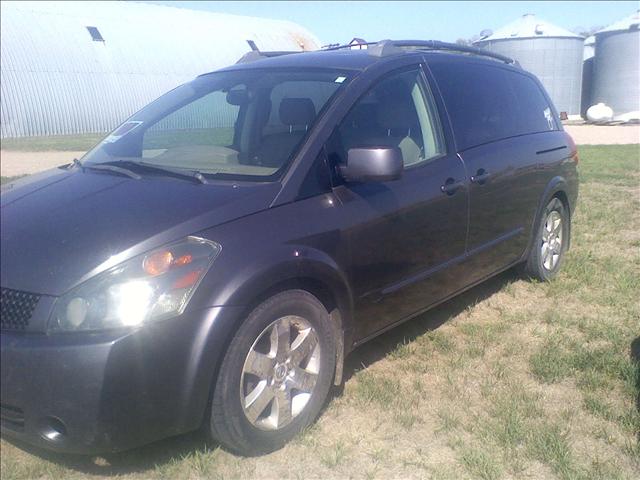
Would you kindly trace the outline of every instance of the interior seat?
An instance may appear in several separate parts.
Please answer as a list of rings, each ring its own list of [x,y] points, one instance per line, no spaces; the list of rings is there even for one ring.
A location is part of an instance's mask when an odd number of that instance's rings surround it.
[[[398,96],[390,96],[379,99],[376,103],[363,104],[350,115],[339,132],[342,141],[345,154],[350,148],[383,146],[400,148],[405,165],[410,165],[418,162],[423,156],[422,138],[419,121],[411,98],[398,98]]]
[[[382,137],[386,134],[386,130],[378,124],[378,102],[362,102],[357,105],[347,116],[340,126],[340,134],[344,144],[351,148],[354,146],[369,145],[371,138],[378,138]]]
[[[315,119],[316,115],[315,107],[312,100],[308,98],[284,98],[281,102],[279,108],[279,116],[280,122],[288,128],[288,131],[269,135],[262,138],[255,160],[255,164],[274,168],[278,168],[284,164],[301,141],[305,135],[308,129]]]
[[[405,166],[419,162],[423,155],[423,150],[420,126],[414,106],[411,99],[386,98],[381,100],[377,113],[378,119],[378,123],[386,130],[387,138],[378,140],[383,144],[400,148]]]

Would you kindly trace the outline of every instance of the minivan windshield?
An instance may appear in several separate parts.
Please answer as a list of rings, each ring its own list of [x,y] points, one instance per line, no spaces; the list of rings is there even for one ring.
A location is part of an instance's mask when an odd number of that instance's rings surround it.
[[[301,71],[252,69],[214,73],[202,76],[169,92],[139,111],[117,128],[82,159],[86,166],[111,165],[132,170],[138,168],[155,172],[184,171],[222,179],[270,181],[279,177],[312,127],[316,119],[337,91],[348,82],[349,75],[342,71],[315,70]]]

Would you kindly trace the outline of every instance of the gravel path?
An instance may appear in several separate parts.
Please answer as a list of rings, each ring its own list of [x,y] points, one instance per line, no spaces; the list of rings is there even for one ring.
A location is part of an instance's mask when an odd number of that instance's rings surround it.
[[[565,125],[565,129],[573,138],[577,145],[600,145],[623,144],[640,144],[640,125],[618,125],[614,126],[594,125]]]
[[[0,150],[0,176],[13,176],[34,173],[71,162],[75,158],[81,157],[84,153],[79,151],[53,151],[31,152]],[[640,125],[599,126],[595,125],[566,125],[565,129],[570,133],[577,145],[620,144],[640,144]]]
[[[62,151],[46,151],[34,152],[12,151],[0,150],[0,175],[8,177],[35,173],[69,163],[75,158],[81,157],[86,152]]]

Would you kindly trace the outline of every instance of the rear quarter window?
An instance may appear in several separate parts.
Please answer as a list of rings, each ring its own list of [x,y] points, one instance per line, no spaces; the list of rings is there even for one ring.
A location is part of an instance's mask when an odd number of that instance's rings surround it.
[[[557,122],[554,117],[553,112],[547,100],[538,84],[531,77],[513,72],[508,72],[508,78],[516,100],[514,107],[519,130],[521,134],[541,132],[551,130],[558,130]]]
[[[443,62],[439,61],[429,65],[441,92],[454,129],[459,150],[463,150],[479,145],[519,135],[557,129],[550,107],[538,85],[528,76],[499,67],[484,64]]]

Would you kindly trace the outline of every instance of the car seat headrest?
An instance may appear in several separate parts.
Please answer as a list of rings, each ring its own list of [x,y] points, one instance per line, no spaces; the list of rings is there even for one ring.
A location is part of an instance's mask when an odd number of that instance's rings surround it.
[[[377,112],[377,117],[379,125],[386,129],[409,129],[416,125],[416,113],[411,99],[390,97],[381,99]]]
[[[290,126],[310,125],[314,121],[316,114],[315,107],[311,99],[307,98],[285,98],[280,102],[279,113],[280,119],[283,124]]]

